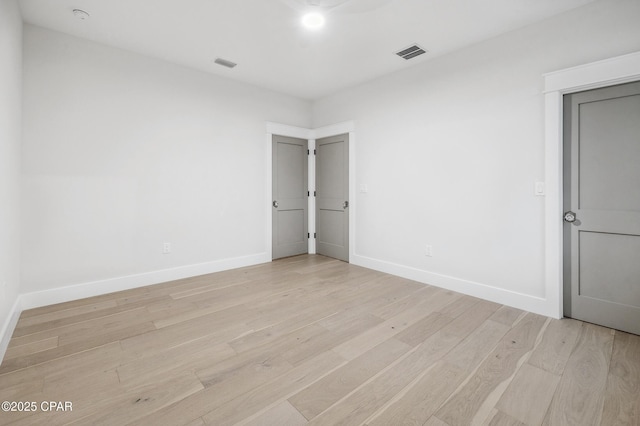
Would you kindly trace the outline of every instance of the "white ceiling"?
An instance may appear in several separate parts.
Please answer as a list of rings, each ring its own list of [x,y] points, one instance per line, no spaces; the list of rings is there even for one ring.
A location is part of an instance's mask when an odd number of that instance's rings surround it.
[[[301,10],[291,7],[292,0],[19,0],[25,22],[150,56],[306,99],[317,99],[345,88],[405,68],[511,30],[522,27],[594,1],[590,0],[354,0],[329,12],[326,27],[316,32],[305,30],[300,24]],[[396,56],[395,52],[416,42],[430,52],[408,62]],[[229,69],[213,64],[216,56],[238,63],[237,68]],[[91,15],[88,20],[79,20],[71,11],[76,8],[83,9]]]

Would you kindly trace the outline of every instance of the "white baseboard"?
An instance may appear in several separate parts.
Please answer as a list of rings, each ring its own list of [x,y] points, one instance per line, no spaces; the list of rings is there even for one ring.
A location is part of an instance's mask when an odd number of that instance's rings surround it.
[[[546,299],[525,294],[514,292],[480,283],[440,274],[355,254],[350,259],[352,264],[402,277],[423,283],[487,300],[548,317],[558,318],[553,302]]]
[[[18,296],[13,305],[0,331],[0,364],[4,358],[10,340],[19,318],[22,311],[21,302],[20,296]]]
[[[173,268],[97,281],[23,294],[20,297],[21,308],[24,310],[59,303],[125,290],[196,276],[263,263],[271,262],[271,258],[265,253],[213,261],[199,264],[189,265]]]

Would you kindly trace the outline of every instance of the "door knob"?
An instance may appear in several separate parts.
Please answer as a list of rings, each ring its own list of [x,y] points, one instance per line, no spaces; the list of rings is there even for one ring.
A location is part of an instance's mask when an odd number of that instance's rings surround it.
[[[563,220],[568,223],[572,223],[576,221],[576,215],[575,213],[571,211],[568,211],[564,213]]]
[[[278,208],[278,203],[275,199],[272,204],[274,208]]]
[[[343,205],[343,209],[345,209],[349,207],[349,203],[348,201],[344,201]]]

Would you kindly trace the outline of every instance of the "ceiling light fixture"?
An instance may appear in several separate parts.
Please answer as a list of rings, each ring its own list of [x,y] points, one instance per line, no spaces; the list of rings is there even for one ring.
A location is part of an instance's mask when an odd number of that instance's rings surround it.
[[[73,9],[72,11],[74,15],[75,16],[81,20],[85,20],[89,18],[90,16],[91,15],[87,12],[83,10],[79,9]]]
[[[304,27],[310,30],[317,30],[323,27],[325,23],[325,19],[323,15],[319,13],[315,12],[305,14],[302,18],[302,23]]]

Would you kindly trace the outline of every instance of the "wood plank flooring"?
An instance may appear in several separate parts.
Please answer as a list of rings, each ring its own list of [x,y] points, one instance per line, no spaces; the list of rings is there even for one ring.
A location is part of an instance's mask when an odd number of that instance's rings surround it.
[[[443,426],[474,425],[640,425],[640,337],[573,320],[556,320],[318,256],[304,255],[255,266],[23,311],[0,369],[0,401],[36,402],[36,412],[0,412],[0,424],[17,425],[322,425],[420,425]],[[72,411],[42,410],[42,401],[72,402]]]

